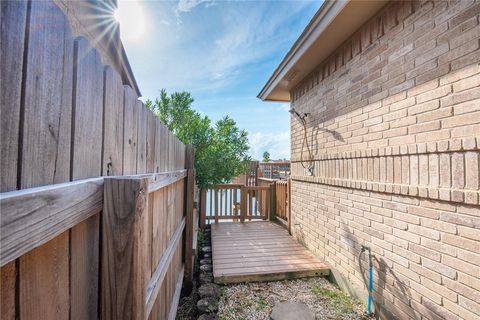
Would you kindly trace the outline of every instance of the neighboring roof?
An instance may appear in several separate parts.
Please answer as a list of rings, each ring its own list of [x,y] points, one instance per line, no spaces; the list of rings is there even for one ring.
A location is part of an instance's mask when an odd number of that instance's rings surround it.
[[[290,90],[294,87],[311,72],[339,46],[346,40],[386,4],[389,0],[372,0],[368,1],[348,0],[342,0],[336,1],[330,0],[326,0],[288,52],[269,79],[257,97],[263,100],[274,101],[290,101]]]

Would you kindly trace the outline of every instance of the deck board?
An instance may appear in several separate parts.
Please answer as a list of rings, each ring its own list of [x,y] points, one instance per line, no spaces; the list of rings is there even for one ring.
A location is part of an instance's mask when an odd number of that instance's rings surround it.
[[[212,224],[212,249],[214,282],[219,283],[232,283],[256,281],[268,281],[290,279],[326,275],[330,274],[328,266],[322,262],[290,236],[286,230],[279,225],[266,221],[257,222],[231,222]]]

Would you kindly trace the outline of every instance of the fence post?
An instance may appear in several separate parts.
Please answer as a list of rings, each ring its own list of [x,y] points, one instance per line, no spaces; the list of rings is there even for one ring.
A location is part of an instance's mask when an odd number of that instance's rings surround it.
[[[203,229],[205,228],[206,222],[206,203],[207,199],[206,194],[207,196],[207,190],[205,189],[201,189],[200,196],[200,228]]]
[[[241,196],[240,215],[240,221],[243,222],[245,221],[245,218],[247,214],[247,199],[246,188],[245,186],[241,186]]]
[[[275,219],[276,217],[276,194],[276,183],[275,181],[271,183],[270,188],[270,213],[269,220],[271,221]]]
[[[218,213],[219,209],[218,202],[218,190],[219,190],[216,186],[211,190],[213,191],[214,199],[214,219],[215,223],[218,223]]]
[[[185,232],[184,255],[185,270],[184,277],[185,278],[187,291],[191,284],[193,277],[193,264],[194,259],[193,252],[194,224],[193,218],[194,212],[194,199],[195,177],[195,171],[194,167],[195,153],[193,145],[186,145],[185,152],[185,167],[187,170],[187,179],[185,185]]]
[[[102,240],[101,301],[102,319],[145,319],[146,290],[148,279],[146,272],[146,249],[147,245],[146,230],[147,216],[148,180],[144,178],[106,178],[104,182],[104,203],[102,219]]]
[[[288,178],[287,181],[287,200],[288,204],[286,209],[287,223],[288,227],[288,232],[291,234],[291,211],[291,178]]]

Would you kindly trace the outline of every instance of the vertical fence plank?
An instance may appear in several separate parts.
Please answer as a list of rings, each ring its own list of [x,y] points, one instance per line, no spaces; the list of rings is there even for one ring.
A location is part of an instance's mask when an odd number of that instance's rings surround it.
[[[52,2],[30,2],[27,52],[25,56],[23,92],[23,128],[20,128],[21,135],[20,170],[20,189],[68,181],[70,174],[70,153],[65,151],[70,149],[71,132],[73,51],[73,39],[67,20],[59,8]],[[26,307],[20,308],[20,319],[69,319],[69,251],[68,233],[64,233],[42,246],[37,248],[20,258],[19,277],[20,281],[19,304]]]
[[[123,114],[124,110],[123,105],[123,86],[119,74],[110,67],[107,66],[104,70],[104,100],[103,141],[102,170],[102,175],[106,176],[121,175],[123,174]]]
[[[156,121],[156,117],[152,111],[147,110],[147,124],[146,157],[147,164],[146,168],[148,173],[152,173],[157,172],[156,159],[156,149],[155,151],[156,143],[156,128],[157,130]]]
[[[1,129],[0,150],[1,156],[0,161],[1,191],[3,192],[15,190],[17,186],[17,164],[19,141],[18,135],[20,122],[20,110],[22,82],[23,59],[22,59],[24,48],[26,22],[27,2],[5,1],[0,2],[1,10],[1,31],[0,38],[1,42],[0,51],[1,55],[0,69],[1,73],[0,92],[0,115]]]
[[[29,38],[24,87],[24,118],[21,161],[21,188],[31,187],[67,181],[69,177],[70,163],[70,154],[64,150],[70,150],[70,128],[71,124],[73,39],[63,13],[52,2],[32,2],[30,15]]]
[[[102,146],[98,139],[102,136],[103,102],[103,67],[100,56],[96,50],[91,47],[86,39],[78,37],[75,41],[75,63],[74,88],[74,104],[72,148],[72,170],[71,175],[73,180],[83,178],[91,177],[100,175],[101,159],[101,150]]]
[[[83,38],[77,38],[75,42],[74,63],[75,67],[74,76],[73,134],[71,179],[74,180],[101,175],[102,144],[98,142],[98,138],[102,136],[103,116],[103,74],[104,70],[99,53]],[[71,303],[71,319],[92,319],[98,315],[98,310],[99,240],[99,214],[93,216],[72,228],[70,237],[71,259],[71,283],[70,287]]]
[[[11,191],[17,189],[17,165],[19,142],[20,109],[22,81],[23,59],[19,58],[23,56],[25,37],[27,2],[2,1],[0,12],[1,29],[0,34],[0,78],[0,135],[3,139],[0,139],[0,188],[1,192]],[[5,320],[15,320],[15,303],[16,269],[15,260],[0,268],[1,279],[0,290],[0,309]]]
[[[123,149],[123,171],[124,175],[136,174],[137,148],[137,133],[138,109],[135,107],[137,98],[134,91],[131,87],[124,85],[124,104]]]
[[[247,214],[247,191],[245,186],[242,186],[241,189],[241,196],[240,221],[243,222],[245,221],[245,218]]]
[[[185,184],[184,196],[185,200],[185,215],[186,219],[185,236],[185,244],[184,248],[185,252],[185,278],[187,287],[191,287],[191,282],[193,279],[193,267],[194,263],[193,248],[194,223],[193,219],[194,209],[194,201],[195,173],[194,169],[195,153],[194,149],[192,145],[187,145],[185,149],[185,167],[188,171],[187,180]]]
[[[65,232],[42,246],[22,256],[20,264],[20,319],[69,319],[69,293],[68,289],[69,277],[68,254],[69,256],[68,237],[68,232]]]
[[[137,100],[135,107],[138,113],[137,132],[137,162],[136,173],[138,174],[147,173],[147,161],[146,157],[147,149],[147,109],[143,105],[143,103],[139,100]]]
[[[220,190],[219,189],[215,187],[213,190],[214,200],[214,217],[215,223],[218,223],[219,208],[218,203],[218,195]]]
[[[104,204],[102,224],[102,303],[102,319],[144,319],[146,284],[148,280],[143,272],[145,261],[144,240],[143,220],[146,216],[147,186],[147,179],[134,179],[106,178],[104,185]]]
[[[161,122],[159,123],[161,128],[160,133],[160,137],[159,152],[156,153],[161,155],[160,156],[160,172],[162,172],[167,171],[168,161],[168,156],[165,154],[169,151],[168,148],[168,135],[166,126],[162,123]]]
[[[155,119],[155,155],[154,160],[155,172],[162,172],[163,170],[162,156],[164,151],[163,138],[163,123],[162,123],[157,119]]]
[[[292,234],[291,231],[291,226],[292,222],[291,215],[291,178],[288,178],[287,183],[287,201],[288,203],[286,211],[287,220],[288,230],[289,233]]]
[[[203,229],[205,228],[206,220],[206,215],[207,195],[207,190],[205,189],[201,189],[200,194],[200,228]]]
[[[268,218],[271,222],[272,221],[275,219],[276,211],[276,183],[274,182],[270,185],[269,198],[269,205]]]

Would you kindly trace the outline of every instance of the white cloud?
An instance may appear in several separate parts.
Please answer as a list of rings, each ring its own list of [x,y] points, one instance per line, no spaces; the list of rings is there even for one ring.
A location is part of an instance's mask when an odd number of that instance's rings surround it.
[[[182,0],[177,3],[161,3],[165,22],[175,17],[178,24],[165,31],[160,26],[153,42],[157,46],[161,46],[162,51],[142,49],[142,58],[147,60],[146,51],[152,54],[151,60],[155,61],[145,71],[151,79],[153,74],[162,76],[155,81],[151,81],[143,91],[148,92],[148,86],[164,87],[170,90],[184,88],[194,92],[202,91],[206,92],[218,90],[246,80],[242,78],[248,68],[255,69],[254,65],[263,63],[279,50],[285,43],[289,43],[298,35],[289,33],[288,25],[286,25],[286,15],[293,15],[309,2],[302,2],[284,6],[279,9],[267,2],[222,2],[210,0]]]
[[[271,159],[290,159],[290,133],[291,132],[287,131],[282,133],[277,134],[271,133],[257,132],[249,134],[250,152],[253,159],[261,160],[264,152],[269,151]]]
[[[289,111],[291,108],[290,103],[282,103],[280,107],[283,111],[289,112]]]
[[[197,6],[203,3],[208,3],[214,1],[212,0],[180,0],[178,3],[176,10],[180,12],[188,12],[190,11]]]

